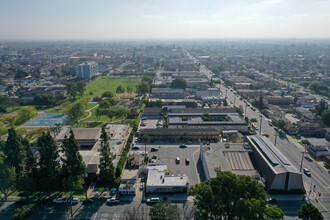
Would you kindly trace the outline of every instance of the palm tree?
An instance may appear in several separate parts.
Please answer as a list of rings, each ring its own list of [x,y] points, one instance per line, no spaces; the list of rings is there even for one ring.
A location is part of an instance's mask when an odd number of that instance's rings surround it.
[[[150,139],[148,134],[146,134],[141,137],[143,138],[141,138],[145,146],[145,156],[144,160],[146,163],[146,146],[149,141],[149,139]]]

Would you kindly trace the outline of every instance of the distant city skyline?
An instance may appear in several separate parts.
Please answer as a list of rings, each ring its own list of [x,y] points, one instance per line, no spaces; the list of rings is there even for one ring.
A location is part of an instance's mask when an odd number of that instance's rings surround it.
[[[2,0],[0,10],[0,40],[107,40],[130,39],[205,39],[242,38],[330,38],[330,0],[236,0],[232,1],[222,0],[197,1],[193,0],[169,0],[165,1],[153,0],[143,0],[139,1],[129,0],[120,1],[114,0],[99,0],[95,1],[85,0],[28,0]]]

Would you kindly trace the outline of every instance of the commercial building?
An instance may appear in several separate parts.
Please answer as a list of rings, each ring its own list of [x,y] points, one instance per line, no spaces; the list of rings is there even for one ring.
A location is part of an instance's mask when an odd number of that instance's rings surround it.
[[[183,89],[165,88],[153,88],[152,91],[152,96],[153,98],[166,99],[184,99],[185,97],[185,91]]]
[[[179,128],[159,128],[155,129],[141,129],[140,132],[140,136],[142,136],[145,134],[149,135],[150,140],[169,140],[173,139],[178,140],[184,139],[199,140],[197,139],[204,140],[209,140],[211,139],[218,140],[220,136],[220,131],[214,128],[189,128],[185,129]]]
[[[252,157],[252,161],[260,174],[265,181],[268,192],[272,193],[289,192],[299,193],[303,193],[303,182],[302,175],[291,163],[266,137],[262,136],[248,136],[247,138],[249,142],[252,147],[253,152]]]
[[[101,142],[100,138],[101,134],[101,128],[71,128],[80,147],[80,151],[79,151],[82,156],[83,160],[87,167],[87,173],[89,177],[95,177],[98,175],[99,171],[100,152]],[[116,165],[120,159],[121,153],[126,143],[127,139],[129,135],[129,123],[117,124],[113,124],[111,123],[106,126],[106,131],[108,135],[114,165]],[[65,136],[70,137],[70,127],[64,127],[59,133],[55,139],[60,147],[61,145],[65,137]]]
[[[306,139],[308,140],[310,144],[309,143],[308,149],[307,147],[309,153],[311,154],[316,158],[318,158],[330,156],[330,152],[329,150],[330,144],[326,139],[322,138],[310,138]]]
[[[80,146],[80,151],[79,151],[82,156],[84,162],[87,167],[87,173],[89,177],[95,177],[98,172],[99,168],[98,167],[100,156],[100,152],[97,150],[100,148],[100,144],[99,140],[101,135],[101,128],[72,128],[73,133],[77,141]],[[61,145],[65,137],[69,137],[70,135],[70,128],[65,127],[61,132],[57,135],[56,140],[58,143],[58,145]]]
[[[89,79],[94,76],[98,73],[98,66],[96,62],[86,62],[82,64],[79,64],[77,67],[77,72],[78,78]]]
[[[136,193],[137,183],[137,179],[139,171],[138,169],[132,170],[130,170],[124,169],[121,176],[120,187],[119,185],[118,191],[120,196],[125,195],[135,195]]]
[[[264,105],[272,104],[275,105],[288,105],[293,104],[294,100],[294,97],[292,96],[263,96],[262,99]]]
[[[255,179],[260,180],[260,177],[258,173],[255,169],[252,163],[250,158],[250,154],[252,154],[252,150],[250,146],[246,143],[218,143],[214,146],[210,147],[203,147],[201,144],[200,151],[200,158],[202,165],[204,173],[206,179],[215,178],[218,172],[229,171],[234,173],[238,175],[246,175],[250,176]]]
[[[183,193],[188,194],[189,190],[189,181],[188,177],[184,174],[180,175],[168,175],[168,168],[166,164],[156,164],[152,163],[147,165],[147,176],[146,189],[146,193]]]
[[[229,130],[236,130],[244,133],[248,131],[248,125],[236,111],[235,109],[231,108],[197,108],[193,109],[180,109],[172,111],[173,112],[168,113],[167,124],[168,128],[179,128],[183,129],[194,128],[214,128],[220,131]],[[206,113],[210,116],[209,120],[205,120],[201,117]]]

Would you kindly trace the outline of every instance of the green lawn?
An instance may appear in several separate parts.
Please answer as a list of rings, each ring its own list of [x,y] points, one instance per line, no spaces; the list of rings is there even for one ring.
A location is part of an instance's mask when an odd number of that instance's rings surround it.
[[[108,91],[113,92],[111,93],[116,94],[116,90],[119,85],[121,85],[126,89],[128,86],[133,88],[134,92],[136,89],[136,87],[139,83],[138,78],[122,77],[115,78],[107,77],[103,77],[94,82],[86,87],[86,90],[84,94],[84,97],[91,98],[97,96],[101,96],[103,92]]]

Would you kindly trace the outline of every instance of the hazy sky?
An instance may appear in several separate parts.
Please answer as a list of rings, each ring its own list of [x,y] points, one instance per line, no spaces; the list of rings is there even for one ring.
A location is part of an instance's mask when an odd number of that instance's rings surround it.
[[[111,39],[141,39],[194,38],[307,38],[330,38],[330,0],[199,0],[77,0],[0,0],[0,39],[98,39],[102,40]]]

